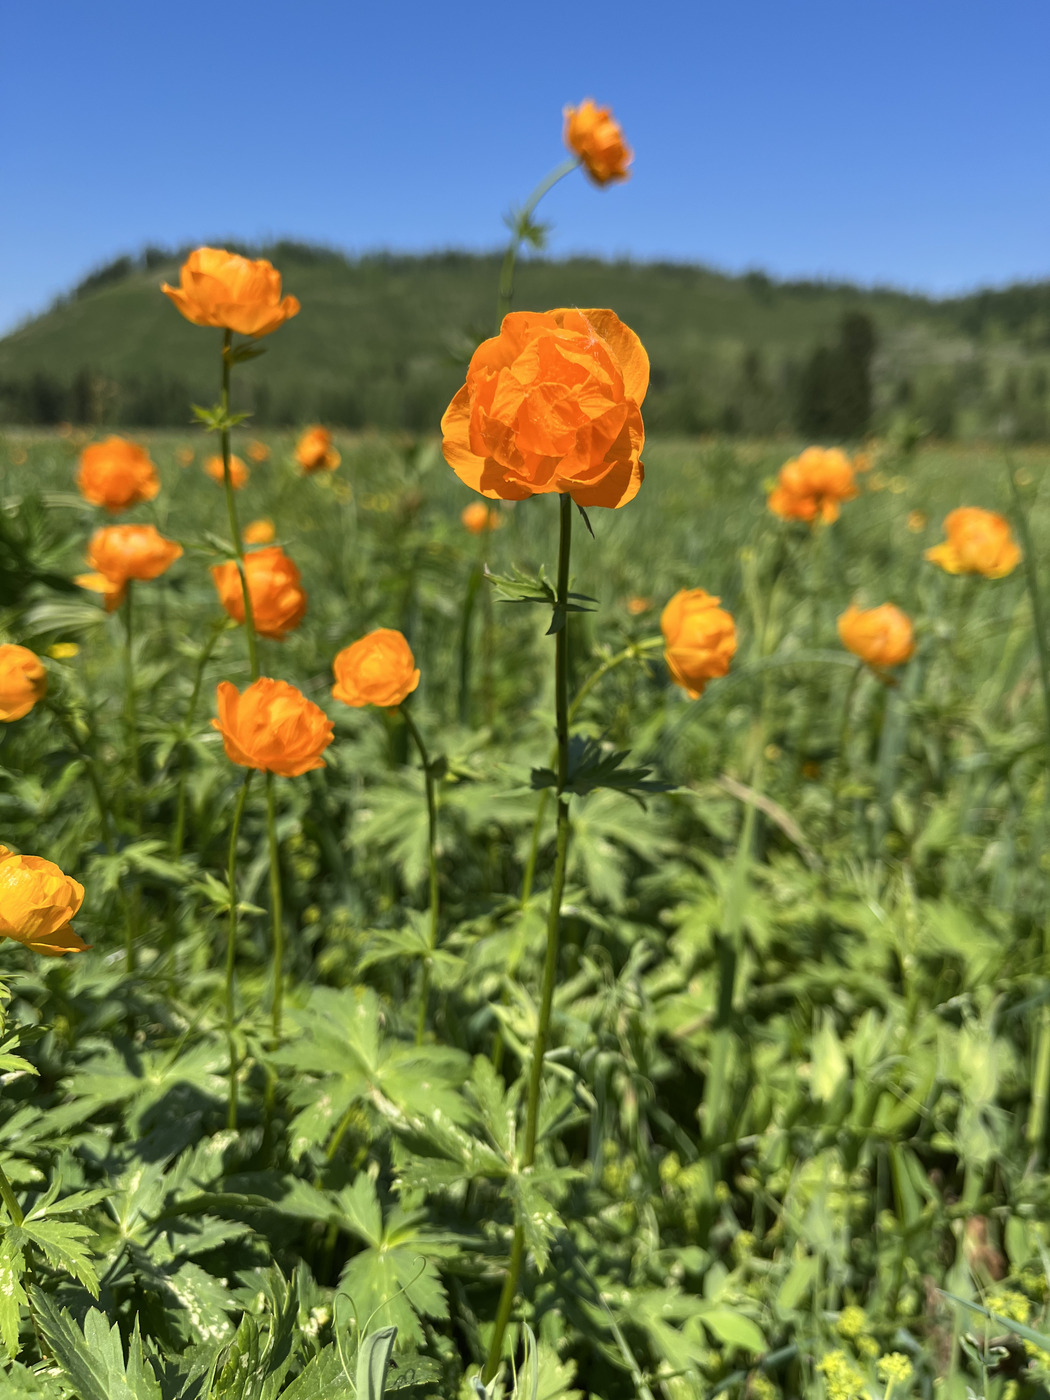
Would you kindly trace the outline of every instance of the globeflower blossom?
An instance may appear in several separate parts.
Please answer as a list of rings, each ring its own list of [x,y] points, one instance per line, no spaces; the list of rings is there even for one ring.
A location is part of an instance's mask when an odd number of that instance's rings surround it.
[[[973,507],[960,507],[950,512],[943,522],[947,540],[927,550],[924,556],[950,574],[974,574],[989,578],[1000,578],[1009,574],[1021,560],[1022,554],[1012,536],[1009,522],[1001,514]]]
[[[230,681],[221,681],[217,688],[218,717],[210,722],[221,733],[227,758],[239,765],[289,778],[326,766],[322,754],[332,741],[334,726],[321,709],[293,686],[283,681],[262,677],[254,682],[241,694]]]
[[[679,590],[669,601],[661,614],[661,628],[666,646],[664,655],[671,677],[694,700],[702,696],[708,680],[726,676],[737,647],[736,629],[732,616],[719,607],[721,599],[700,588]]]
[[[181,268],[179,289],[163,284],[161,289],[187,319],[197,325],[219,327],[244,335],[259,337],[270,333],[299,312],[300,304],[294,296],[282,296],[281,275],[267,259],[252,260],[219,248],[201,247],[191,253]]]
[[[334,698],[351,707],[374,705],[388,709],[397,708],[417,687],[421,676],[404,635],[395,629],[379,628],[339,652],[333,664],[336,682],[331,692]]]
[[[567,106],[564,110],[564,141],[566,146],[579,157],[591,179],[600,186],[629,178],[629,166],[633,159],[633,153],[625,141],[620,127],[607,107],[597,107],[592,99],[586,98],[576,107]]]
[[[6,847],[0,845],[0,937],[11,939],[44,956],[60,956],[67,953],[85,951],[89,946],[74,932],[71,921],[80,909],[84,896],[84,888],[75,880],[65,875],[57,865],[41,857],[17,855]]]

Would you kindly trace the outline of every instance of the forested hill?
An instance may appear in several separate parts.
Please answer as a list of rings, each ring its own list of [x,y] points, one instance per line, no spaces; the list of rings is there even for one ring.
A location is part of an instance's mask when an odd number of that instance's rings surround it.
[[[1050,283],[1018,286],[940,301],[898,292],[823,282],[777,282],[757,272],[733,278],[696,265],[532,259],[520,264],[515,305],[527,309],[569,304],[610,306],[643,337],[654,369],[645,418],[651,430],[767,433],[791,429],[846,438],[906,418],[943,437],[997,432],[1031,440],[1049,437]],[[478,339],[493,332],[499,257],[450,252],[416,257],[377,254],[352,260],[332,250],[285,243],[253,252],[271,257],[302,304],[302,313],[265,342],[267,354],[236,370],[238,397],[260,426],[322,420],[335,425],[433,430],[462,376],[462,363]],[[162,280],[177,281],[179,254],[149,249],[100,269],[42,315],[0,340],[0,421],[28,424],[67,420],[93,425],[186,425],[191,402],[212,402],[218,373],[218,334],[188,325],[158,289]],[[841,376],[851,357],[856,361],[848,383]]]

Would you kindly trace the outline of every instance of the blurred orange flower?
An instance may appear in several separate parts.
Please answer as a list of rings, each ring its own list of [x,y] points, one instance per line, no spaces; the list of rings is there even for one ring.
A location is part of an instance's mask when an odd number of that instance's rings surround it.
[[[12,939],[45,956],[60,956],[67,953],[84,951],[89,947],[73,930],[71,921],[80,909],[84,896],[84,889],[77,881],[65,875],[56,864],[39,857],[18,855],[0,844],[0,936]]]
[[[397,707],[417,688],[420,677],[412,652],[404,635],[395,629],[379,628],[339,652],[333,663],[336,683],[331,692],[334,698],[352,707],[374,705],[389,709]]]
[[[244,335],[259,337],[270,333],[299,311],[301,305],[294,296],[281,297],[281,276],[267,259],[254,260],[220,249],[201,247],[191,253],[181,268],[179,289],[163,284],[161,288],[187,319],[197,325],[221,327]]]
[[[86,501],[115,513],[156,497],[161,488],[156,469],[145,448],[138,444],[114,435],[101,442],[86,446],[80,455],[76,483]]]
[[[863,474],[872,470],[875,464],[875,455],[873,451],[865,450],[854,454],[851,464],[855,474]]]
[[[515,500],[546,493],[568,493],[579,506],[620,507],[635,497],[644,476],[640,455],[645,438],[640,408],[648,386],[649,361],[638,337],[609,310],[559,309],[545,313],[517,312],[506,315],[498,336],[482,342],[471,359],[464,387],[457,393],[442,419],[444,456],[461,481],[487,497]]]
[[[826,524],[835,521],[839,517],[841,503],[858,495],[852,466],[845,453],[837,448],[808,447],[796,458],[790,459],[781,467],[776,485],[768,498],[769,510],[782,518],[813,522],[819,515]]]
[[[175,453],[176,460],[180,466],[184,468],[190,465],[194,461],[195,455],[195,448],[188,446],[182,446],[177,449]]]
[[[628,613],[632,616],[638,616],[650,610],[653,605],[653,599],[646,597],[636,596],[629,599],[626,605]]]
[[[47,692],[47,672],[43,663],[30,649],[14,644],[1,644],[0,649],[0,722],[11,722],[24,717]]]
[[[629,178],[628,167],[633,159],[633,151],[626,145],[620,125],[613,119],[610,108],[600,108],[588,97],[576,109],[568,105],[564,110],[564,127],[563,138],[567,147],[579,157],[592,180],[600,186]]]
[[[331,471],[336,469],[342,460],[339,452],[332,447],[332,436],[330,431],[321,426],[315,426],[305,431],[299,439],[295,453],[296,459],[303,472],[308,474],[318,471]]]
[[[245,555],[244,564],[256,633],[279,640],[301,623],[307,609],[307,596],[301,585],[300,571],[278,544]],[[243,590],[237,562],[228,561],[212,567],[211,571],[221,604],[230,617],[242,625],[245,620]]]
[[[241,694],[230,681],[221,681],[217,688],[218,718],[211,720],[212,726],[222,734],[225,752],[231,761],[242,766],[287,777],[294,777],[325,765],[322,754],[332,741],[333,724],[319,707],[287,682],[264,677],[254,682]]]
[[[893,604],[884,604],[864,611],[852,605],[837,619],[837,631],[844,647],[874,669],[879,670],[901,665],[913,656],[915,649],[913,625],[909,617]]]
[[[270,449],[266,444],[257,439],[252,439],[247,443],[246,450],[247,454],[254,463],[262,463],[269,459],[270,455]]]
[[[159,578],[183,553],[182,546],[164,537],[151,525],[121,525],[100,528],[91,538],[86,560],[94,572],[77,576],[74,580],[80,587],[104,594],[106,611],[114,611],[124,599],[128,582],[134,580],[144,581]]]
[[[273,521],[267,518],[263,518],[250,522],[245,528],[243,534],[243,540],[245,544],[254,545],[262,545],[271,543],[275,537],[275,529]]]
[[[479,535],[500,528],[503,523],[501,515],[497,509],[487,506],[481,502],[474,502],[465,507],[461,514],[461,522],[468,532],[473,535]]]
[[[1000,514],[973,507],[961,507],[950,512],[943,523],[948,540],[927,550],[924,556],[951,574],[976,574],[989,578],[999,578],[1008,575],[1021,560],[1022,554],[1012,536],[1009,522]]]
[[[925,530],[928,523],[928,518],[925,513],[916,509],[909,512],[907,519],[907,527],[910,532],[915,533],[920,533]]]
[[[250,470],[239,456],[231,453],[230,460],[230,473],[231,485],[234,490],[240,490],[245,486],[250,476]],[[224,485],[225,477],[223,459],[219,454],[208,458],[204,464],[203,469],[208,476],[219,484]]]
[[[685,689],[692,700],[702,696],[708,680],[726,676],[737,647],[736,627],[732,616],[718,606],[721,600],[700,588],[679,590],[669,601],[661,614],[661,628],[666,645],[665,660],[673,680]]]

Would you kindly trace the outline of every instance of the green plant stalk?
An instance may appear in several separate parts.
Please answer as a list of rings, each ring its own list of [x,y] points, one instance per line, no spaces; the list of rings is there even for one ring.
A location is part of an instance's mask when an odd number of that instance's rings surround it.
[[[184,846],[187,802],[186,785],[187,771],[185,759],[185,745],[193,726],[203,680],[204,669],[225,626],[225,622],[213,627],[212,633],[198,660],[191,696],[184,725],[184,739],[179,746],[179,771],[176,819],[172,853],[174,862],[179,860]]]
[[[135,826],[141,829],[142,799],[141,773],[139,761],[138,731],[133,658],[134,624],[133,598],[135,585],[132,580],[127,580],[123,616],[125,630],[124,661],[125,696],[125,720],[127,735],[129,773]],[[140,902],[138,887],[134,885],[127,897],[125,927],[126,970],[130,975],[136,971],[136,942],[139,926]]]
[[[575,170],[580,163],[579,157],[572,157],[559,165],[540,182],[516,216],[512,228],[512,236],[505,253],[500,273],[497,308],[497,335],[503,318],[512,308],[514,277],[517,256],[527,225],[540,201],[557,183]]]
[[[17,1227],[21,1227],[24,1222],[24,1216],[9,1180],[1,1165],[0,1167],[0,1197],[7,1209],[13,1223]]]
[[[98,774],[94,755],[84,747],[74,725],[72,717],[58,701],[48,696],[46,702],[49,709],[56,717],[69,738],[74,750],[83,762],[99,816],[102,839],[110,856],[115,853],[112,816]],[[89,726],[89,737],[93,737]]]
[[[221,402],[224,424],[220,433],[221,448],[224,476],[224,486],[230,532],[236,555],[236,560],[241,582],[245,616],[245,626],[249,656],[251,680],[255,681],[259,676],[258,651],[251,598],[245,569],[243,540],[238,521],[231,471],[231,447],[229,427],[225,425],[229,412],[232,332],[227,329],[224,333],[222,360]]]
[[[437,948],[440,906],[436,843],[437,819],[436,790],[428,752],[422,736],[408,709],[402,705],[400,712],[419,752],[424,774],[428,821],[429,911],[428,944],[429,955],[422,960],[415,1043],[422,1046],[426,1023],[433,954]]]
[[[237,848],[240,827],[254,770],[248,767],[236,803],[230,834],[227,871],[230,900],[227,940],[225,978],[225,1015],[230,1064],[227,1125],[231,1130],[236,1128],[238,1095],[237,1082],[238,1067],[234,1037],[236,947],[238,923],[238,906],[236,882]]]
[[[471,721],[471,627],[476,600],[483,579],[484,555],[482,551],[472,566],[465,593],[460,625],[458,678],[459,682],[458,701],[458,721],[461,726],[469,728]],[[483,547],[487,536],[487,531],[482,535]]]
[[[1031,608],[1043,698],[1047,738],[1050,746],[1050,645],[1047,634],[1046,616],[1039,582],[1034,547],[1024,502],[1008,458],[1006,464],[1013,501],[1015,521],[1022,546],[1025,578]],[[1026,1138],[1031,1154],[1030,1165],[1041,1170],[1045,1164],[1050,1133],[1050,1004],[1045,1003],[1040,1010],[1031,1100],[1026,1129]],[[1050,974],[1050,919],[1043,923],[1043,976]]]
[[[539,1012],[528,1085],[525,1136],[520,1162],[521,1170],[531,1168],[535,1162],[540,1096],[558,962],[561,908],[566,876],[570,833],[568,785],[569,742],[568,678],[569,674],[568,602],[573,500],[567,493],[559,495],[560,531],[555,620],[562,623],[556,632],[555,675],[556,727],[558,756],[556,798],[558,805],[556,852],[548,915],[547,938]],[[516,1299],[525,1250],[524,1229],[519,1225],[515,1227],[509,1264],[499,1302],[491,1343],[482,1379],[488,1385],[498,1371],[505,1334]]]
[[[274,1046],[279,1045],[282,1029],[283,991],[284,937],[282,909],[281,877],[276,822],[274,773],[266,771],[267,828],[270,866],[270,884],[273,954],[273,973],[272,1030]]]

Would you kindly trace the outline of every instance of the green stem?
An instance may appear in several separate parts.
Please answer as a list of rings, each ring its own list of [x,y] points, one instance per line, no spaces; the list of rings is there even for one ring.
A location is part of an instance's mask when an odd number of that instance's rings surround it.
[[[183,729],[184,737],[179,746],[179,771],[176,821],[173,842],[173,861],[179,861],[183,850],[185,834],[187,797],[186,790],[187,769],[185,748],[194,724],[203,679],[204,669],[225,626],[224,621],[213,627],[212,633],[201,653],[197,664],[192,692]]]
[[[237,845],[242,818],[254,770],[248,767],[236,803],[231,828],[228,855],[228,884],[230,900],[226,956],[225,997],[226,1028],[229,1052],[229,1087],[227,1125],[229,1129],[236,1129],[238,1096],[237,1081],[238,1067],[234,1035],[236,946],[238,922],[238,905],[236,881],[237,858]]]
[[[270,865],[270,885],[273,943],[273,966],[274,980],[272,1010],[272,1023],[273,1039],[275,1046],[280,1042],[282,1026],[284,939],[282,908],[281,878],[276,823],[274,776],[272,772],[266,771],[267,826]]]
[[[538,1019],[528,1085],[525,1134],[519,1166],[525,1172],[535,1164],[540,1096],[558,962],[561,909],[566,876],[570,830],[568,794],[569,732],[568,678],[569,674],[568,601],[573,501],[567,493],[559,495],[560,531],[556,605],[554,619],[556,647],[555,668],[556,733],[558,754],[556,798],[558,804],[556,853],[548,914],[547,937]],[[492,1339],[482,1379],[487,1385],[498,1372],[504,1337],[517,1294],[525,1251],[524,1230],[519,1224],[515,1229],[507,1273],[500,1298]]]
[[[437,949],[439,916],[439,889],[436,847],[437,815],[435,784],[428,754],[423,738],[407,708],[401,707],[400,711],[419,752],[424,774],[428,820],[429,906],[428,956],[424,957],[422,965],[416,1032],[416,1046],[422,1045],[426,1021],[433,952]]]
[[[17,1227],[21,1227],[24,1222],[24,1216],[8,1178],[1,1165],[0,1167],[0,1197],[7,1209],[13,1223]]]
[[[122,612],[125,632],[125,642],[123,655],[125,688],[125,719],[128,754],[128,764],[134,788],[139,789],[140,774],[137,732],[137,710],[133,659],[134,625],[133,601],[134,595],[134,582],[128,579]]]
[[[257,642],[252,605],[245,567],[243,541],[238,520],[230,466],[231,448],[229,426],[223,426],[220,434],[224,473],[224,485],[230,531],[241,581],[251,676],[252,682],[259,677]],[[222,377],[221,400],[224,425],[229,413],[232,332],[227,329],[224,333],[222,357]]]
[[[76,730],[72,717],[59,702],[49,696],[47,702],[49,708],[65,731],[77,755],[82,761],[94,796],[99,818],[102,838],[109,854],[115,854],[112,817],[98,775],[94,754],[84,747]],[[88,726],[89,739],[93,737]]]
[[[580,162],[577,157],[572,157],[559,165],[536,187],[520,211],[516,213],[512,227],[512,236],[504,256],[500,276],[497,309],[497,335],[504,316],[512,309],[514,274],[518,251],[529,227],[532,214],[543,197],[562,179],[576,169]]]
[[[470,684],[471,662],[471,626],[476,599],[483,579],[483,558],[479,556],[473,565],[469,576],[462,610],[459,641],[459,674],[458,719],[461,726],[469,727],[471,723],[471,689]]]

